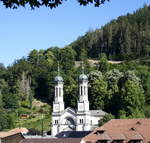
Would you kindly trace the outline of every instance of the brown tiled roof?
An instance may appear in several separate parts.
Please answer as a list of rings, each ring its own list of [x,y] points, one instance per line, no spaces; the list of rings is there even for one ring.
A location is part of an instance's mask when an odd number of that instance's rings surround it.
[[[10,136],[17,134],[21,134],[22,135],[21,133],[11,132],[0,132],[0,138],[4,138]]]
[[[57,138],[31,138],[29,139],[25,139],[20,143],[80,143],[81,139],[82,138],[67,138],[63,139]]]
[[[101,140],[109,140],[107,141],[111,140],[110,136],[106,133],[103,133],[98,135],[100,137],[97,137]]]
[[[10,132],[23,133],[28,133],[30,131],[26,128],[16,128],[9,131]]]
[[[14,129],[13,129],[7,132],[0,132],[0,138],[4,138],[8,136],[15,135],[16,134],[29,132],[28,131],[26,128],[16,128]]]
[[[111,135],[111,138],[113,138],[113,140],[126,140],[126,138],[124,134],[115,134]]]
[[[91,141],[91,142],[95,141],[100,140],[100,136],[97,134],[95,134],[95,132],[102,129],[102,128],[106,130],[102,133],[105,134],[107,134],[111,139],[112,140],[125,140],[125,142],[128,142],[130,140],[143,140],[144,143],[146,143],[150,141],[150,119],[112,119],[101,127],[96,129],[91,133],[82,139],[86,141]]]

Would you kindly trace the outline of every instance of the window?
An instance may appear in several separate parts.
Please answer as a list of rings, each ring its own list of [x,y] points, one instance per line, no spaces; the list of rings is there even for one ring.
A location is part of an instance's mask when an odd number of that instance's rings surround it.
[[[55,124],[58,124],[58,120],[55,120]]]
[[[59,96],[61,96],[61,88],[59,88]]]
[[[56,86],[56,97],[58,97],[58,88]]]
[[[80,124],[83,124],[83,119],[80,119]]]
[[[83,88],[81,85],[81,96],[83,93],[82,87]]]
[[[86,87],[84,85],[84,95],[86,95]]]

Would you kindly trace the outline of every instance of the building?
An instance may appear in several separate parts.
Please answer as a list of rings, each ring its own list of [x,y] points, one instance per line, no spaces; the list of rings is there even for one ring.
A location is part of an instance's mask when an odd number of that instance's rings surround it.
[[[150,143],[150,119],[113,119],[111,120],[102,126],[96,129],[91,133],[83,138],[81,142],[82,143]]]
[[[15,128],[9,131],[9,132],[20,133],[24,135],[25,135],[30,131],[26,128],[21,127],[19,128]]]
[[[84,69],[82,65],[82,73],[79,77],[79,92],[77,104],[77,108],[76,110],[69,107],[68,107],[65,109],[63,97],[63,86],[64,84],[63,79],[59,74],[59,66],[58,69],[58,74],[55,78],[54,83],[55,81],[55,95],[53,104],[52,121],[52,136],[54,136],[63,131],[88,131],[92,130],[99,125],[98,124],[98,123],[101,118],[106,114],[104,111],[100,110],[91,110],[89,109],[88,90],[88,78],[84,73]]]
[[[54,138],[28,138],[30,139],[25,139],[19,143],[80,143],[81,142],[81,138],[60,138],[62,139]]]
[[[92,132],[90,131],[64,131],[59,133],[54,137],[61,138],[82,138],[86,136],[90,133]]]
[[[21,132],[11,131],[7,132],[0,132],[0,143],[21,143],[19,142],[23,141],[24,137]]]

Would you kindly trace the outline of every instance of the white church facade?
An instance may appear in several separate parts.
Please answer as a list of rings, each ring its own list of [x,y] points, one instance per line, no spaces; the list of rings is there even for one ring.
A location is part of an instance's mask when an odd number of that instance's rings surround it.
[[[91,110],[89,109],[88,92],[88,78],[83,72],[79,77],[79,94],[77,104],[77,109],[73,109],[69,107],[68,107],[65,109],[63,97],[64,92],[63,91],[63,83],[64,85],[63,79],[59,74],[56,76],[54,81],[55,83],[55,95],[53,104],[52,121],[52,125],[51,130],[52,136],[54,136],[63,131],[90,131],[97,127],[98,127],[98,123],[101,118],[106,114],[104,111],[100,110]]]

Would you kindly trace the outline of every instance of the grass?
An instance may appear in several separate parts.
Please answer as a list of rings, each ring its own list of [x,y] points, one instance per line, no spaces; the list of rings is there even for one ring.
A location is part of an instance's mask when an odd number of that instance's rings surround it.
[[[21,127],[24,127],[30,129],[28,128],[33,128],[39,131],[41,131],[42,129],[42,122],[43,124],[43,130],[45,131],[50,131],[50,124],[51,120],[49,116],[49,119],[48,116],[43,116],[43,119],[42,116],[38,116],[40,117],[37,117],[33,119],[31,119],[21,120],[19,123]]]
[[[16,121],[15,127],[24,127],[29,129],[33,128],[39,131],[41,131],[42,129],[42,123],[43,125],[43,130],[45,131],[50,131],[51,116],[50,115],[50,107],[48,104],[40,107],[35,107],[31,109],[28,108],[24,106],[25,107],[21,107],[18,111],[19,113],[19,117],[21,114],[25,114],[29,115],[29,118],[25,119],[23,119],[17,118]],[[41,112],[42,110],[42,114]]]

